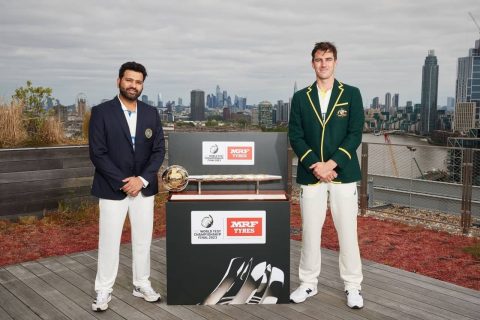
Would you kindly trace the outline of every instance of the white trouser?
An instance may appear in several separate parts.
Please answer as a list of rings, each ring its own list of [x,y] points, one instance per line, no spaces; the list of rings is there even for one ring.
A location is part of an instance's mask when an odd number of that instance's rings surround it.
[[[339,258],[339,265],[340,275],[344,282],[345,290],[361,289],[361,283],[363,279],[357,232],[358,197],[356,183],[337,184],[333,183],[320,183],[315,185],[302,185],[300,202],[302,215],[302,246],[299,270],[299,278],[302,286],[317,287],[321,266],[321,254],[320,250],[321,234],[326,215],[328,192],[330,196],[330,207],[334,223],[338,236],[340,249]]]
[[[119,263],[119,254],[122,230],[127,213],[128,212],[131,227],[132,243],[132,253],[133,285],[139,287],[150,286],[149,275],[150,277],[150,247],[152,238],[153,226],[153,218],[154,196],[144,197],[140,192],[137,197],[127,197],[122,200],[117,200],[99,199],[99,206],[100,211],[99,232],[98,264],[95,285],[95,291],[103,290],[111,292],[117,275]]]

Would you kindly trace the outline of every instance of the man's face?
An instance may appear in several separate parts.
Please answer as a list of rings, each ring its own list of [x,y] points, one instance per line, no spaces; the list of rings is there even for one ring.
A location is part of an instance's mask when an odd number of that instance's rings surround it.
[[[120,94],[123,98],[131,101],[135,101],[141,94],[143,90],[143,75],[141,72],[137,72],[132,70],[126,70],[122,78],[117,78],[117,84],[119,88]]]
[[[333,78],[336,65],[336,61],[332,52],[330,51],[321,51],[317,50],[315,54],[312,62],[312,66],[316,74],[317,79],[322,80],[327,80]]]

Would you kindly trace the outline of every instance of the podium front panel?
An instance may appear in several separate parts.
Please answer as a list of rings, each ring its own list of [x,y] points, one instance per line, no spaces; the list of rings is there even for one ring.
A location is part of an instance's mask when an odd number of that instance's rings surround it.
[[[289,303],[290,241],[289,201],[168,201],[167,206],[167,303],[188,305],[207,304],[244,304]]]

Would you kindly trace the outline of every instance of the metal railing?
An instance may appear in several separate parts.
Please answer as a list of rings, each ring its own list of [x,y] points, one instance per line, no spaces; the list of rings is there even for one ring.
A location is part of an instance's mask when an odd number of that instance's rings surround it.
[[[359,153],[362,171],[362,179],[360,183],[360,212],[364,215],[369,210],[381,210],[389,206],[395,206],[412,210],[426,210],[457,214],[461,215],[460,226],[464,233],[468,233],[472,225],[472,216],[480,218],[480,149],[446,147],[371,143],[362,143]]]

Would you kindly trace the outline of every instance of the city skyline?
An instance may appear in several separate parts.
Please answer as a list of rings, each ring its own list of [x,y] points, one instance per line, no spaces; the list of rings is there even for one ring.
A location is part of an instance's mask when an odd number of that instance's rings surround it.
[[[182,99],[188,105],[190,90],[198,88],[210,94],[217,84],[242,97],[246,97],[249,104],[257,104],[262,101],[288,100],[292,94],[295,81],[300,89],[315,81],[310,64],[310,52],[315,41],[332,40],[339,48],[338,79],[361,89],[365,107],[377,96],[382,97],[386,92],[399,93],[401,107],[409,100],[419,104],[421,93],[421,68],[428,50],[435,50],[441,72],[439,78],[438,105],[447,105],[447,97],[455,96],[457,58],[465,55],[480,34],[468,14],[469,10],[480,21],[480,8],[475,0],[462,1],[461,6],[450,1],[404,1],[396,4],[370,0],[359,3],[352,1],[340,1],[331,6],[308,0],[302,6],[292,3],[267,1],[257,2],[210,1],[202,3],[187,0],[183,5],[162,1],[137,4],[107,1],[100,3],[89,1],[78,3],[48,0],[40,3],[35,1],[3,2],[0,14],[0,64],[3,76],[0,80],[0,98],[9,100],[15,88],[25,85],[27,80],[32,80],[34,85],[51,87],[56,98],[66,105],[73,104],[78,93],[86,93],[90,104],[97,104],[103,99],[112,97],[118,92],[115,83],[120,64],[131,59],[145,65],[149,74],[145,83],[144,94],[155,98],[160,91],[165,101]]]

